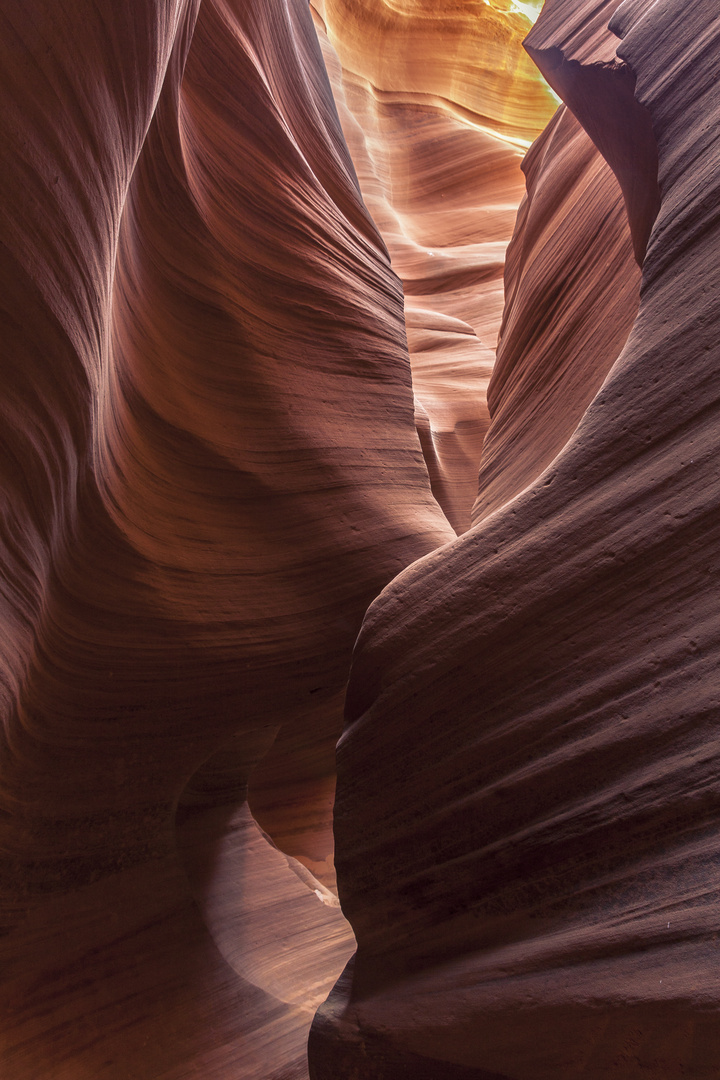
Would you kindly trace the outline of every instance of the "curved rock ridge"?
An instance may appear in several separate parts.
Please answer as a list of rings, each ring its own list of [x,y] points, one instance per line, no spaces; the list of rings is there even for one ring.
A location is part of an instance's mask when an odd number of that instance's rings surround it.
[[[249,773],[272,746],[257,802],[276,784],[294,788],[302,828],[274,821],[293,854],[332,879],[329,795],[341,700],[351,649],[365,607],[398,570],[454,536],[432,495],[415,428],[400,286],[358,189],[306,3],[232,0],[112,2],[13,0],[2,7],[0,44],[0,127],[7,160],[0,176],[3,247],[0,253],[5,359],[2,371],[2,717],[0,757],[0,915],[5,934],[0,961],[0,1073],[9,1080],[223,1077],[303,1078],[309,1017],[352,950],[352,938],[326,887],[255,829],[243,808]]]
[[[507,3],[447,7],[319,0],[315,7],[316,23],[341,120],[366,203],[388,247],[393,267],[402,279],[418,429],[435,494],[457,533],[466,530],[477,491],[478,464],[488,420],[486,393],[503,306],[502,276],[505,252],[523,190],[520,166],[522,151],[549,118],[557,104],[520,47],[531,22]]]
[[[718,199],[718,130],[708,121],[719,109],[720,15],[710,0],[688,8],[678,0],[626,1],[612,18],[620,57],[635,74],[637,101],[650,115],[657,144],[662,203],[647,246],[639,312],[621,354],[563,450],[537,480],[449,546],[418,561],[391,583],[369,609],[356,650],[348,694],[347,723],[337,751],[336,856],[341,901],[358,937],[358,954],[317,1018],[311,1043],[313,1080],[343,1075],[391,1078],[407,1075],[508,1080],[713,1080],[720,1050],[717,887],[719,790],[717,781],[720,629],[716,600],[720,570],[720,516],[718,352],[720,261]],[[602,5],[575,5],[588,22]]]
[[[626,202],[636,260],[642,265],[648,239],[660,205],[660,193],[657,182],[658,163],[656,143],[650,114],[635,95],[635,73],[615,55],[613,40],[606,32],[608,22],[621,0],[610,0],[598,5],[591,19],[584,19],[582,7],[569,0],[549,0],[543,11],[543,17],[526,39],[525,47],[550,84],[576,116],[616,174]]]
[[[623,347],[636,316],[639,302],[640,272],[634,258],[626,211],[615,176],[575,117],[563,106],[530,150],[522,166],[527,178],[527,195],[519,213],[505,268],[505,307],[496,360],[488,390],[488,404],[492,419],[484,442],[473,521],[475,525],[530,485],[549,465],[566,444]]]
[[[467,3],[442,5],[423,0],[312,0],[346,71],[352,72],[380,92],[424,96],[445,102],[458,112],[467,113],[473,121],[490,132],[523,141],[531,140],[546,118],[550,94],[519,46],[530,25],[528,14],[510,0],[471,0]]]

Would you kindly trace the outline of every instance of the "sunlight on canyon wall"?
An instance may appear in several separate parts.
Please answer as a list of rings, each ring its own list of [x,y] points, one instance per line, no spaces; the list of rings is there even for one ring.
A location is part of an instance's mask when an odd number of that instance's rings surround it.
[[[481,0],[4,0],[0,14],[0,349],[0,1077],[15,1080],[716,1080],[720,1052],[717,890],[720,483],[718,132],[720,17],[714,0],[545,0]]]
[[[692,8],[672,0],[548,0],[526,46],[565,101],[524,161],[528,190],[508,253],[506,306],[489,397],[492,419],[482,459],[474,528],[401,573],[370,607],[355,650],[338,757],[335,833],[339,892],[357,937],[358,951],[315,1019],[310,1045],[312,1080],[344,1076],[457,1080],[714,1080],[718,1053],[717,781],[720,625],[716,601],[720,569],[718,449],[718,132],[708,121],[718,108],[720,17],[710,2]]]
[[[435,494],[457,532],[469,527],[483,440],[489,422],[486,395],[502,311],[504,258],[525,184],[520,169],[523,153],[556,109],[557,101],[521,47],[531,22],[510,3],[474,3],[446,9],[430,4],[320,0],[312,6],[340,117],[366,203],[389,249],[393,267],[402,280],[416,407],[416,421]]]

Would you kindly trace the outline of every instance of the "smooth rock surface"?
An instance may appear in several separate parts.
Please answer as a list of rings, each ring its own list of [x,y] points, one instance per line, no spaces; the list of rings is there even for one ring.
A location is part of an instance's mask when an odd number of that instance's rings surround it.
[[[0,177],[0,273],[4,355],[1,382],[0,831],[0,1074],[8,1080],[306,1077],[305,1042],[312,1012],[352,950],[352,936],[320,883],[239,822],[251,769],[271,751],[257,800],[273,785],[299,791],[304,824],[289,852],[333,878],[330,821],[335,742],[352,646],[366,605],[400,569],[454,535],[433,498],[416,433],[400,286],[356,184],[307,4],[235,0],[139,0],[130,4],[83,0],[9,0],[0,17],[0,129],[5,155]],[[281,731],[295,726],[312,735],[297,745]],[[271,826],[283,837],[294,831],[280,813]]]
[[[638,105],[648,110],[657,144],[662,203],[647,246],[638,315],[620,355],[561,452],[536,480],[452,544],[418,561],[391,583],[369,609],[355,654],[348,698],[347,725],[339,745],[336,826],[339,895],[358,937],[357,959],[315,1021],[310,1076],[330,1080],[340,1062],[347,1075],[389,1079],[425,1069],[427,1075],[530,1080],[714,1080],[720,1049],[720,980],[718,976],[718,787],[720,507],[718,351],[720,263],[716,116],[720,67],[720,17],[714,4],[626,0],[613,15],[620,59],[635,74]],[[589,23],[603,4],[572,5]]]
[[[314,5],[316,24],[343,127],[365,201],[387,245],[394,269],[402,279],[416,410],[416,422],[435,495],[457,533],[469,527],[484,436],[489,422],[486,395],[503,308],[503,270],[506,250],[524,188],[520,165],[524,151],[556,109],[556,101],[520,46],[531,24],[527,16],[510,3],[453,5],[389,4],[375,0],[318,0]]]
[[[563,105],[522,163],[527,179],[527,198],[521,206],[505,269],[505,310],[488,397],[491,420],[483,447],[473,521],[475,525],[534,482],[565,446],[623,347],[636,316],[639,302],[640,271],[634,259],[626,211],[615,176],[575,117]]]
[[[4,347],[0,391],[0,1075],[8,1080],[434,1080],[716,1080],[720,1048],[717,892],[720,519],[718,101],[720,19],[713,2],[548,0],[529,47],[567,102],[526,161],[528,191],[504,272],[508,291],[478,495],[477,465],[489,418],[484,396],[502,310],[505,252],[523,185],[519,158],[555,105],[519,48],[537,4],[498,0],[443,7],[419,0],[239,0],[7,0],[0,16],[0,221],[0,308]],[[336,748],[351,653],[368,604],[353,660],[335,810],[339,911],[331,833]]]

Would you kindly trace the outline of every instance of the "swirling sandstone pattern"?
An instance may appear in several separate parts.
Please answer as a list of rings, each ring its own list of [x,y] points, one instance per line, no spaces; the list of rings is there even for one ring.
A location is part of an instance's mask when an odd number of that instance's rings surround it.
[[[505,310],[488,398],[492,420],[483,447],[473,520],[476,524],[530,485],[550,464],[569,439],[625,343],[638,309],[640,272],[633,256],[630,232],[620,190],[612,172],[574,116],[563,106],[531,149],[522,165],[527,177],[527,198],[521,206],[505,269]]]
[[[269,845],[242,808],[249,772],[284,726],[257,790],[260,808],[275,783],[294,790],[306,820],[292,852],[332,877],[327,823],[334,743],[350,652],[365,606],[397,571],[453,535],[431,494],[415,431],[400,287],[357,188],[306,3],[301,0],[136,0],[7,0],[0,16],[0,124],[6,156],[2,174],[0,271],[5,354],[2,372],[2,751],[0,757],[1,913],[6,934],[1,961],[0,1072],[10,1080],[96,1080],[100,1077],[304,1077],[308,1020],[353,946],[327,889]],[[180,858],[173,825],[180,798]],[[294,726],[312,736],[294,745]]]
[[[382,234],[403,287],[418,428],[435,495],[458,533],[469,527],[483,440],[489,421],[486,396],[503,304],[502,274],[506,247],[524,188],[519,164],[524,150],[557,107],[520,45],[531,23],[509,3],[452,5],[389,3],[379,0],[316,0],[316,22],[341,119],[366,203]]]
[[[496,1080],[714,1080],[720,1051],[720,982],[718,978],[718,787],[720,506],[718,361],[720,234],[717,127],[708,122],[719,110],[720,16],[710,0],[689,7],[677,0],[629,0],[619,4],[547,4],[548,22],[569,11],[588,27],[611,15],[620,60],[629,66],[638,108],[648,110],[656,143],[662,199],[644,256],[641,305],[624,348],[578,424],[554,397],[568,441],[553,462],[547,446],[520,477],[507,438],[504,454],[511,475],[505,487],[497,464],[496,510],[471,531],[403,572],[370,607],[356,651],[348,697],[348,724],[340,742],[336,821],[339,893],[358,937],[358,954],[317,1019],[312,1041],[311,1075]],[[540,153],[563,155],[576,128],[561,118],[529,164],[531,188]],[[595,84],[603,147],[619,172],[617,147],[601,80]],[[656,192],[646,189],[625,200],[638,241]],[[593,165],[588,174],[608,212],[614,251],[623,245],[607,183]],[[502,393],[529,402],[520,369],[512,391],[505,357]],[[526,290],[529,304],[543,274],[530,263]],[[637,181],[647,178],[647,145],[640,142]],[[598,260],[593,295],[610,295]],[[602,308],[585,314],[607,335],[607,314]],[[630,278],[624,273],[622,321],[629,319]],[[526,211],[526,238],[539,188],[536,184]],[[587,395],[600,370],[579,377]],[[569,355],[557,365],[572,381]]]
[[[433,499],[413,424],[417,423],[436,492],[457,532],[467,528],[486,417],[482,397],[500,313],[503,252],[519,193],[518,146],[542,124],[549,99],[517,50],[526,25],[510,0],[448,8],[411,0],[325,0],[316,10],[340,119],[305,0],[6,0],[0,15],[0,130],[7,157],[0,178],[2,321],[0,607],[0,1073],[9,1080],[307,1079],[305,1040],[311,1017],[354,946],[335,899],[330,821],[334,748],[351,648],[365,607],[376,595],[357,645],[340,756],[337,825],[341,895],[360,950],[319,1015],[312,1041],[312,1076],[478,1080],[716,1080],[720,1041],[717,935],[718,501],[718,134],[707,120],[718,112],[720,18],[709,0],[688,9],[677,0],[549,0],[529,48],[577,117],[562,109],[526,161],[528,191],[506,267],[507,299],[473,529],[458,540]],[[414,417],[401,289],[387,254],[404,282],[416,401]],[[644,270],[639,301],[630,243]]]

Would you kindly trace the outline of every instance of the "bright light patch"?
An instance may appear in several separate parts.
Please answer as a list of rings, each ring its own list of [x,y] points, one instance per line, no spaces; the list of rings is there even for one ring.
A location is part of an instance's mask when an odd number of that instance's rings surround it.
[[[534,24],[539,16],[543,4],[543,0],[517,0],[513,0],[513,8],[522,13]]]

